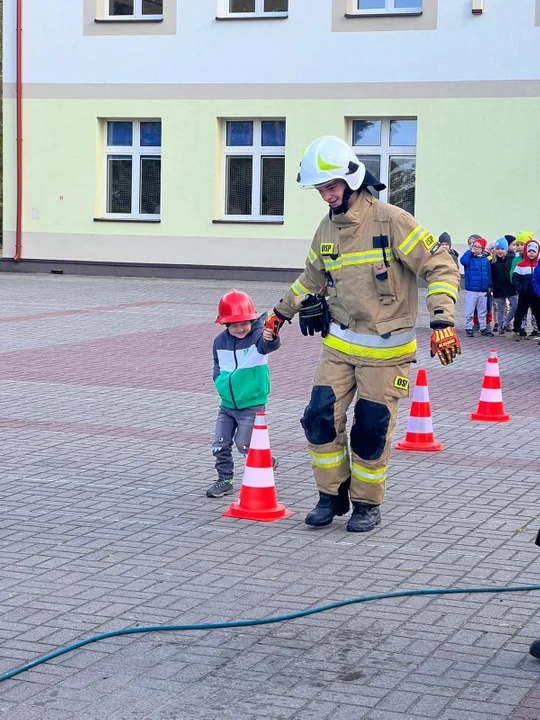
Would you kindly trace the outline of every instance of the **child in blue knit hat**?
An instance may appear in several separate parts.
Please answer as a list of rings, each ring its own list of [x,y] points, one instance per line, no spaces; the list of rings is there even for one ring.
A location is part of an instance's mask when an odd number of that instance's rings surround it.
[[[508,242],[506,238],[502,237],[497,240],[493,244],[494,253],[491,266],[493,294],[499,326],[499,335],[502,335],[510,329],[510,324],[513,320],[517,306],[518,298],[517,293],[512,284],[511,272],[513,257],[508,251]]]

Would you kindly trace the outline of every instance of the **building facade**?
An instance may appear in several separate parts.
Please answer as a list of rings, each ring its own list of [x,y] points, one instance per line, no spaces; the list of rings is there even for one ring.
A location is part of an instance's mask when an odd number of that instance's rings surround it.
[[[410,211],[435,235],[447,230],[460,250],[471,232],[492,239],[524,229],[540,231],[540,0],[227,0],[4,0],[4,218],[2,270],[39,261],[180,266],[192,268],[300,268],[303,264],[309,242],[325,210],[316,192],[299,190],[295,179],[304,147],[319,135],[337,134],[355,146],[359,158],[390,187],[380,196]],[[17,199],[17,72],[22,86],[20,164],[22,181]],[[17,66],[17,8],[21,27],[21,64]]]

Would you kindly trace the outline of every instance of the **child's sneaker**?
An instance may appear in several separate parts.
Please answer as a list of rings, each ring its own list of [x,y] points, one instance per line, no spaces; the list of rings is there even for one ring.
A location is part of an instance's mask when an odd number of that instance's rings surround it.
[[[522,328],[519,332],[520,339],[521,338],[525,338],[527,337],[527,333],[525,329]]]
[[[466,336],[469,337],[474,337],[474,331],[471,329],[466,329]]]
[[[212,486],[207,489],[206,494],[207,497],[215,498],[219,498],[228,495],[233,494],[234,490],[233,483],[232,479],[225,479],[223,480],[217,480]]]
[[[533,330],[529,335],[529,337],[533,338],[540,337],[540,332],[537,330]]]
[[[505,334],[506,330],[507,331],[505,327],[500,327],[498,333],[500,336]]]
[[[480,327],[478,325],[474,325],[473,328],[473,333],[479,332],[480,331]]]
[[[493,333],[487,328],[484,329],[480,331],[482,336],[490,337],[494,337],[494,333]]]
[[[499,324],[497,323],[496,322],[493,326],[493,332],[496,333],[499,329]]]

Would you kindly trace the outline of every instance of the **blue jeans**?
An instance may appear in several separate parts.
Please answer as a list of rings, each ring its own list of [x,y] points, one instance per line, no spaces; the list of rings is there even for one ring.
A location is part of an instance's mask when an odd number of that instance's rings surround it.
[[[216,421],[215,432],[212,448],[212,452],[216,460],[215,465],[219,480],[233,479],[234,471],[234,464],[232,456],[232,449],[233,441],[241,455],[246,457],[248,453],[256,412],[264,412],[266,406],[262,405],[239,410],[220,407]]]

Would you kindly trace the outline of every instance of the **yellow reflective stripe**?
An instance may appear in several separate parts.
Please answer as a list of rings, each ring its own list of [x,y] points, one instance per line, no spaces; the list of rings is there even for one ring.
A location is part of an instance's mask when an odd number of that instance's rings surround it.
[[[291,287],[291,289],[297,296],[304,294],[306,295],[309,294],[309,290],[302,285],[298,279]]]
[[[433,282],[428,285],[428,296],[435,294],[447,294],[456,301],[459,293],[458,288],[451,284],[444,282]]]
[[[350,343],[328,334],[323,341],[324,344],[348,355],[367,358],[384,360],[397,358],[415,352],[417,348],[417,344],[415,339],[401,346],[385,348],[369,347]]]
[[[420,226],[417,226],[407,237],[399,246],[399,250],[405,255],[408,255],[421,240],[429,234],[429,232]]]
[[[387,473],[387,467],[375,470],[361,466],[353,462],[351,465],[351,474],[357,479],[363,482],[374,484],[379,484],[385,481]]]
[[[329,271],[341,269],[343,267],[370,263],[381,262],[385,259],[381,250],[373,250],[357,253],[347,253],[340,256],[335,260],[324,258],[325,269]],[[389,250],[386,254],[386,258],[388,261],[394,259],[393,253]]]
[[[311,247],[308,253],[308,260],[311,264],[316,261],[318,256],[312,248]]]
[[[346,461],[347,455],[346,449],[333,453],[321,454],[310,451],[311,460],[313,465],[322,468],[327,469],[339,466],[341,464]]]

